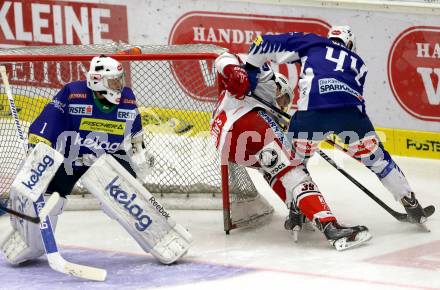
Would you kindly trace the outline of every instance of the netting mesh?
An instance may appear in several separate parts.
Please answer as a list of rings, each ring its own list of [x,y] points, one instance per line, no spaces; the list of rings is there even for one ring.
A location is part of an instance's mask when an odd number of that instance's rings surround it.
[[[221,180],[219,157],[209,137],[209,122],[211,113],[214,107],[217,93],[215,72],[213,68],[213,55],[193,59],[184,57],[180,60],[148,60],[132,59],[128,61],[121,61],[126,71],[127,83],[134,91],[141,114],[147,149],[155,158],[155,164],[151,175],[145,186],[156,195],[165,196],[169,194],[190,198],[195,194],[203,194],[207,196],[221,196]],[[64,60],[48,61],[44,60],[44,55],[69,54],[108,54],[133,47],[129,45],[112,43],[98,46],[29,47],[0,50],[0,55],[40,55],[39,61],[12,62],[4,58],[0,61],[6,66],[13,96],[17,107],[21,126],[26,134],[31,123],[56,93],[65,83],[85,78],[85,73],[88,69],[88,61]],[[15,128],[4,86],[1,86],[0,93],[0,193],[7,193],[21,161],[24,157],[23,148]],[[183,46],[140,46],[143,54],[170,54],[184,56],[193,53],[221,53],[223,49],[210,45],[185,45]],[[245,169],[234,165],[229,178],[232,198],[241,199],[258,194]],[[84,194],[80,187],[76,187],[75,193]]]

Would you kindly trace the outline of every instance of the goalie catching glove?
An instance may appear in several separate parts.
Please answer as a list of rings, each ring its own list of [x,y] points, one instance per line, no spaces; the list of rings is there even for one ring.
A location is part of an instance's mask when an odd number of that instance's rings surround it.
[[[130,164],[132,168],[135,172],[138,180],[145,184],[147,178],[151,173],[154,166],[154,156],[147,151],[145,145],[143,141],[143,133],[139,133],[131,138],[131,150],[128,151],[130,159]]]

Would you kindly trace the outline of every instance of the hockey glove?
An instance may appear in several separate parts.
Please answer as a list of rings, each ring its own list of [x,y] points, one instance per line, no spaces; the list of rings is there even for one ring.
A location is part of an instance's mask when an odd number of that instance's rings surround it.
[[[130,158],[131,160],[131,164],[133,169],[136,173],[138,179],[143,183],[145,183],[149,175],[152,173],[155,161],[153,154],[148,153],[143,142],[142,142],[137,142],[133,143],[133,152]]]
[[[226,79],[225,82],[227,90],[238,99],[243,100],[249,89],[249,83],[248,76],[245,70],[241,66],[235,65],[228,65],[223,69],[223,73]]]

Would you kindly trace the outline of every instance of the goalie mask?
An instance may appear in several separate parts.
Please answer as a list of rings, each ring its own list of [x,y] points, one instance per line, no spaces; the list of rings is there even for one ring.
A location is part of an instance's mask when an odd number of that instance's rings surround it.
[[[279,73],[274,73],[275,77],[275,82],[277,86],[277,93],[275,97],[275,100],[278,107],[284,111],[287,112],[293,100],[293,91],[290,85],[289,84],[288,80],[283,74]]]
[[[332,26],[330,29],[327,37],[332,40],[333,39],[335,39],[341,41],[346,47],[352,51],[355,51],[355,38],[350,26]]]
[[[101,55],[93,58],[90,64],[90,68],[86,75],[87,81],[87,87],[96,92],[98,92],[104,96],[108,101],[114,104],[119,104],[122,90],[125,84],[125,75],[124,70],[121,63],[114,59],[105,55]]]

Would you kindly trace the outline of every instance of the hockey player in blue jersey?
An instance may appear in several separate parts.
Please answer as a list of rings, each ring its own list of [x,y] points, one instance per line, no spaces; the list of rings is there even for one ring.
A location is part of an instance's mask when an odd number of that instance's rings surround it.
[[[58,192],[62,198],[54,211],[50,214],[52,223],[55,229],[57,217],[61,212],[68,196],[79,179],[83,178],[83,184],[90,184],[87,189],[98,198],[105,213],[120,223],[136,240],[143,249],[152,254],[162,262],[167,264],[173,262],[185,253],[190,243],[183,241],[171,229],[175,229],[176,223],[168,224],[164,217],[164,209],[134,177],[141,181],[148,175],[152,165],[151,157],[146,150],[143,141],[143,131],[134,93],[131,89],[125,86],[125,73],[121,63],[110,57],[102,55],[93,58],[85,80],[68,83],[59,91],[30,126],[28,136],[30,147],[36,149],[38,143],[45,143],[64,155],[64,162],[50,178],[45,193]],[[39,226],[11,216],[13,231],[1,244],[1,249],[8,262],[16,264],[39,257],[45,253],[40,235]],[[18,192],[11,190],[10,196],[11,208],[33,215],[32,201]],[[122,167],[110,162],[96,161],[110,154]],[[107,177],[119,173],[110,181],[98,181],[100,175]],[[29,178],[35,184],[45,177],[39,171],[39,177]],[[131,189],[123,190],[123,181],[130,186],[137,186],[138,190]],[[159,227],[160,233],[151,236],[150,230],[157,231]],[[158,218],[155,210],[161,210]],[[48,161],[42,165],[51,165]],[[16,179],[22,175],[18,172]],[[166,239],[165,244],[159,244]],[[137,197],[143,195],[142,200]],[[34,155],[29,154],[28,159]],[[146,201],[150,199],[151,205]]]
[[[416,198],[403,173],[384,148],[367,115],[363,96],[364,84],[367,73],[367,68],[362,59],[355,51],[355,39],[349,26],[333,26],[330,30],[327,38],[313,34],[299,33],[289,33],[278,35],[269,35],[259,36],[250,48],[245,68],[249,77],[251,92],[255,89],[263,65],[270,60],[279,63],[288,63],[301,62],[300,78],[298,84],[300,96],[298,103],[298,110],[291,119],[289,133],[292,138],[292,145],[297,157],[301,158],[306,162],[312,155],[320,142],[332,134],[337,134],[342,141],[346,144],[349,154],[360,161],[373,172],[393,195],[395,199],[401,202],[407,213],[410,222],[421,224],[426,221],[427,215]],[[292,201],[290,216],[292,220],[300,220],[297,201],[298,194]],[[318,224],[318,228],[335,227],[339,229],[339,225],[330,223]]]

